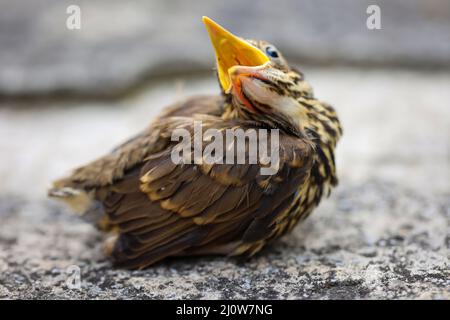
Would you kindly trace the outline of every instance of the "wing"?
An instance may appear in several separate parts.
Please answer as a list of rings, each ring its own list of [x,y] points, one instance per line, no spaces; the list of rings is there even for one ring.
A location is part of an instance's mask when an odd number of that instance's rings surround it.
[[[135,268],[143,268],[168,256],[201,253],[252,254],[259,250],[278,230],[286,224],[285,216],[299,189],[307,180],[312,164],[312,146],[306,141],[293,136],[280,135],[279,168],[274,175],[261,175],[261,169],[266,166],[259,161],[253,164],[175,164],[171,158],[171,153],[177,146],[172,143],[159,152],[146,157],[142,163],[127,171],[122,178],[111,184],[96,191],[96,198],[102,202],[110,223],[118,230],[119,236],[111,253],[120,266]],[[226,129],[246,128],[244,123],[226,122],[218,118],[203,118],[204,131],[208,128],[218,128],[225,135]],[[184,128],[193,136],[193,119],[189,118],[188,122],[183,122]],[[169,118],[177,124],[166,124],[166,128],[180,128],[180,119]],[[224,143],[224,150],[231,147],[234,141]],[[245,149],[247,160],[250,152],[248,144]],[[207,143],[201,147],[205,150]]]
[[[63,188],[90,189],[109,185],[118,179],[122,178],[125,173],[143,161],[143,159],[149,155],[160,151],[165,148],[170,140],[170,134],[166,134],[174,127],[183,125],[186,121],[185,117],[191,117],[196,114],[203,115],[220,116],[222,111],[223,98],[219,96],[196,96],[168,107],[160,117],[145,130],[114,149],[111,153],[74,170],[70,176],[54,181],[53,188],[48,194],[56,193]],[[62,195],[65,193],[58,193]]]

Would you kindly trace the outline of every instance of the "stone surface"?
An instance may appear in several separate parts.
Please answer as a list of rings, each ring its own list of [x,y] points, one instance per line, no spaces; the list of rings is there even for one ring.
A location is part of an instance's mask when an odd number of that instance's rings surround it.
[[[97,0],[0,0],[0,96],[60,95],[65,93],[87,96],[117,96],[144,79],[167,74],[211,69],[213,62],[212,49],[200,19],[202,15],[208,15],[243,37],[259,38],[271,41],[281,49],[292,61],[334,64],[338,63],[410,66],[414,68],[433,67],[441,68],[450,66],[450,3],[446,0],[394,0],[390,1],[352,0],[283,0],[279,1],[263,0],[255,4],[239,0],[217,1],[204,0],[196,1],[175,0],[167,1],[154,1],[132,0],[125,1]],[[75,3],[81,7],[81,30],[67,30],[66,25],[66,7]],[[366,29],[367,6],[375,3],[380,6],[382,29],[373,31]]]
[[[143,271],[114,270],[103,257],[99,243],[100,237],[92,228],[46,202],[28,203],[18,199],[2,199],[1,213],[4,231],[0,239],[1,252],[0,257],[0,298],[54,299],[67,298],[115,299],[121,298],[182,299],[345,299],[364,298],[397,299],[401,298],[450,299],[450,277],[448,258],[450,241],[448,233],[449,197],[427,197],[412,190],[380,180],[372,180],[360,185],[347,185],[339,189],[307,222],[296,229],[294,233],[266,249],[253,259],[245,261],[213,257],[169,260]],[[66,284],[70,265],[77,265],[81,271],[81,289],[68,289]]]
[[[320,299],[371,298],[376,299],[401,298],[450,299],[450,274],[449,270],[450,242],[450,95],[450,76],[446,73],[309,67],[304,70],[318,96],[336,106],[344,126],[344,136],[338,147],[337,161],[340,184],[305,223],[249,261],[212,257],[167,260],[143,271],[114,270],[101,251],[101,234],[57,204],[44,198],[50,181],[73,167],[100,155],[145,126],[161,107],[186,95],[218,92],[212,75],[207,78],[181,77],[175,80],[154,84],[132,96],[113,102],[66,101],[62,100],[42,101],[2,102],[0,109],[0,222],[0,298],[46,299],[99,298],[105,299],[160,298],[176,299],[185,298],[281,298]],[[72,264],[80,267],[82,281],[80,290],[67,288],[68,269]]]

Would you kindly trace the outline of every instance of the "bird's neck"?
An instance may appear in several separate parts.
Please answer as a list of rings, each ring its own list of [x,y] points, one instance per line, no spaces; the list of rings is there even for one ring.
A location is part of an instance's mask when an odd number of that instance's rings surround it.
[[[299,98],[299,102],[304,106],[305,113],[302,126],[304,130],[316,147],[316,162],[312,170],[312,175],[317,184],[322,185],[329,191],[329,187],[337,184],[337,178],[335,164],[335,147],[342,134],[342,131],[339,120],[333,108],[327,104],[314,99]]]
[[[308,137],[316,147],[316,160],[312,170],[312,174],[317,184],[327,188],[337,183],[337,179],[335,165],[335,158],[334,154],[336,145],[342,134],[342,131],[339,120],[335,111],[331,106],[309,96],[310,97],[299,97],[296,99],[298,103],[298,113],[292,116],[299,121],[292,126],[299,129],[291,130],[282,130],[300,137]],[[269,121],[268,124],[272,124],[274,128],[278,128],[293,127],[288,123],[273,122],[269,115],[258,117],[249,113],[245,113],[245,109],[234,106],[231,99],[225,99],[222,117],[224,120],[233,119],[237,119],[254,120],[255,122],[262,123]]]
[[[290,117],[280,112],[273,112],[275,111],[256,113],[244,107],[236,106],[231,99],[225,101],[223,109],[222,118],[225,120],[238,119],[252,122],[256,126],[264,128],[277,129],[286,134],[301,138],[305,138],[305,133],[301,129]]]
[[[319,140],[321,145],[326,145],[334,149],[342,134],[340,122],[334,109],[330,105],[315,99],[302,97],[297,100],[302,106],[303,114],[301,120],[300,119],[302,129],[306,131],[314,140]]]

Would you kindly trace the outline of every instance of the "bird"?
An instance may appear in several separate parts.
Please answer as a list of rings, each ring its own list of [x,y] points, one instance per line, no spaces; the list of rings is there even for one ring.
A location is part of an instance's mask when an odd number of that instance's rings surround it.
[[[84,219],[92,223],[107,236],[103,247],[117,268],[144,269],[168,257],[205,256],[214,255],[252,257],[268,244],[288,233],[311,213],[338,182],[335,160],[335,147],[342,134],[342,128],[335,109],[327,103],[315,98],[312,88],[302,72],[289,64],[282,54],[274,45],[262,40],[244,39],[233,34],[208,17],[203,17],[203,22],[209,35],[216,59],[216,70],[220,91],[217,95],[201,95],[190,97],[166,107],[146,128],[105,155],[73,170],[69,175],[55,181],[48,191],[50,197],[61,200]],[[173,138],[173,132],[182,129],[192,138],[195,134],[195,123],[200,123],[203,131],[210,129],[225,135],[226,130],[277,130],[279,160],[276,172],[267,176],[260,170],[268,164],[259,157],[255,163],[217,163],[196,162],[176,163],[170,158],[179,145]],[[251,150],[248,142],[241,151],[247,159]],[[224,145],[224,151],[234,148],[233,142]],[[199,147],[203,152],[206,147],[203,140]]]

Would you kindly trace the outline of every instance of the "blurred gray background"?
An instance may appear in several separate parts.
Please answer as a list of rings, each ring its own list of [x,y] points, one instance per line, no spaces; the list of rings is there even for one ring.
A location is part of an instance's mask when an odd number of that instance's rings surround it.
[[[380,1],[350,0],[174,1],[52,0],[0,0],[0,299],[161,298],[349,299],[356,298],[385,299],[421,298],[450,300],[450,0],[392,0]],[[207,15],[242,37],[268,40],[277,46],[293,64],[301,69],[314,88],[317,97],[334,105],[344,128],[344,136],[338,145],[336,157],[340,184],[305,223],[250,261],[240,264],[225,258],[176,259],[164,262],[144,271],[113,270],[101,250],[101,235],[58,204],[46,199],[46,191],[52,180],[101,155],[143,128],[167,105],[194,94],[218,94],[219,87],[215,77],[213,51],[201,21],[201,15]],[[71,290],[66,287],[67,268],[73,264],[81,268],[82,290]],[[74,3],[81,7],[81,30],[68,30],[66,8]],[[373,3],[381,8],[381,30],[367,30],[367,7]]]
[[[448,68],[450,61],[450,0],[394,0],[378,1],[356,0],[308,0],[216,1],[202,0],[196,1],[174,0],[169,1],[119,0],[32,0],[1,0],[0,20],[0,95],[26,95],[54,93],[63,91],[92,96],[115,95],[138,83],[143,79],[169,74],[210,70],[213,62],[212,50],[200,19],[203,14],[214,19],[242,37],[268,40],[278,46],[290,60],[300,64],[333,64],[405,66],[415,69],[432,68]],[[382,9],[382,30],[368,30],[366,26],[366,9],[371,4],[378,4]],[[64,26],[67,18],[66,8],[72,4],[80,5],[82,18],[81,30],[69,30]]]

